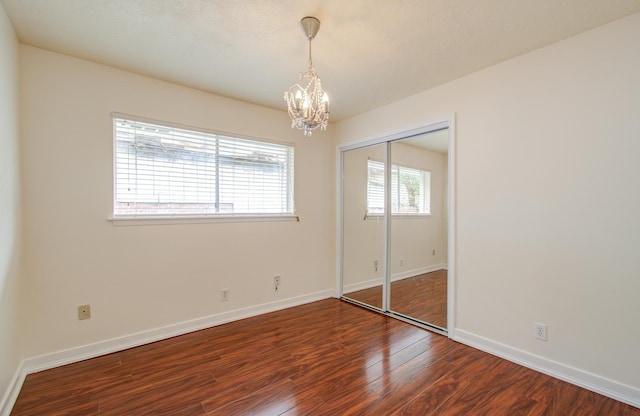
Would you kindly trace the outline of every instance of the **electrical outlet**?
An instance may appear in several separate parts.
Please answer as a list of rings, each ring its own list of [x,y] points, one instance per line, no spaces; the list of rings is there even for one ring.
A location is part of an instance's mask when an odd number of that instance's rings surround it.
[[[220,300],[223,301],[228,301],[229,299],[229,289],[222,289],[220,292]]]
[[[88,305],[82,305],[77,307],[78,315],[78,319],[81,320],[91,319],[91,314],[90,305],[86,304]]]
[[[540,323],[534,323],[534,335],[536,339],[544,341],[547,341],[547,328],[546,324]]]
[[[436,251],[434,248],[432,251],[432,255],[435,256],[436,252]]]
[[[281,282],[281,276],[277,275],[278,276],[274,276],[273,279],[274,291],[276,292],[279,290]]]
[[[400,260],[400,266],[403,266],[404,264],[404,260],[402,257]]]
[[[377,272],[378,270],[379,262],[378,260],[374,260],[373,264],[374,266],[374,271]]]

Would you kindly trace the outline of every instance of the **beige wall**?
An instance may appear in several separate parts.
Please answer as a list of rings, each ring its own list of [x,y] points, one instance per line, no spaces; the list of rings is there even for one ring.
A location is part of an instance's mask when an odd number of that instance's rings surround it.
[[[21,360],[19,324],[19,309],[21,265],[20,254],[20,215],[18,101],[18,43],[12,27],[2,7],[0,5],[0,413],[12,379],[17,372]]]
[[[21,46],[21,103],[24,176],[26,295],[29,301],[25,356],[31,357],[229,311],[328,290],[334,288],[334,147],[329,136],[316,132],[311,140],[291,128],[286,113],[216,96],[27,46]],[[112,208],[112,111],[260,138],[293,143],[295,147],[295,203],[301,221],[117,226],[106,220]],[[75,307],[86,302],[92,305],[92,319],[79,322]],[[282,289],[275,295],[272,277],[282,275]],[[230,301],[220,302],[218,291],[229,288]]]
[[[640,281],[640,222],[637,215],[640,209],[640,117],[638,111],[640,104],[640,13],[500,64],[335,125],[338,141],[351,141],[456,114],[456,245],[456,329],[639,389],[640,333],[638,329]],[[548,324],[548,343],[534,340],[532,326],[535,321]]]

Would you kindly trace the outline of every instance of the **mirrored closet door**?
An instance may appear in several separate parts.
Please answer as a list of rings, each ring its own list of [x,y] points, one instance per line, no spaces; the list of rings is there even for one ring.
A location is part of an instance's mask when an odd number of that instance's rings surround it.
[[[447,125],[404,136],[391,138],[378,144],[342,150],[342,291],[344,299],[446,334],[448,309],[449,209],[449,129]]]
[[[448,130],[439,130],[414,137],[396,141],[390,143],[391,166],[391,193],[390,262],[391,267],[390,310],[405,317],[429,324],[444,330],[447,326],[447,164]]]
[[[385,261],[384,182],[384,164],[386,143],[363,147],[344,152],[342,156],[342,170],[343,174],[342,197],[343,236],[342,245],[342,289],[344,297],[364,305],[382,310],[383,306],[383,281],[385,274]],[[370,167],[373,160],[376,164],[375,168]]]

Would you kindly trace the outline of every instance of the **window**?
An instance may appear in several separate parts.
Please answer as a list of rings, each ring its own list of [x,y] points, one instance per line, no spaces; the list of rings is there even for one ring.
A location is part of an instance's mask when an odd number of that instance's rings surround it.
[[[414,215],[419,214],[426,215],[430,214],[430,207],[431,175],[429,171],[416,169],[398,165],[391,165],[391,209],[392,215]],[[384,163],[368,159],[368,181],[367,194],[368,214],[384,214]]]
[[[293,146],[250,140],[114,117],[114,216],[175,216],[238,215],[293,214]]]

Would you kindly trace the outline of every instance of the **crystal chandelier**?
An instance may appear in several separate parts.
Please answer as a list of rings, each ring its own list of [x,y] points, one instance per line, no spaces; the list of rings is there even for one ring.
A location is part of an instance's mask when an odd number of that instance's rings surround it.
[[[327,94],[322,90],[321,81],[314,69],[312,62],[311,49],[311,42],[318,32],[320,25],[320,21],[314,17],[305,17],[300,22],[302,29],[309,41],[309,70],[305,73],[300,73],[300,77],[297,83],[288,88],[284,93],[284,98],[288,107],[288,112],[292,121],[292,128],[297,128],[303,130],[305,136],[311,136],[313,130],[319,127],[324,131],[327,126],[329,118],[329,99]]]

